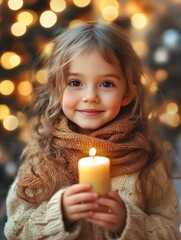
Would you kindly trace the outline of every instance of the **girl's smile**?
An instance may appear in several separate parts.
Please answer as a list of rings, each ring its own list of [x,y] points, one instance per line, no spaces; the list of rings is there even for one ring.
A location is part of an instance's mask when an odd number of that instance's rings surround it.
[[[82,129],[87,130],[93,130],[99,128],[105,124],[112,120],[117,116],[120,111],[121,107],[127,105],[130,101],[132,97],[125,97],[126,85],[124,77],[122,73],[121,68],[115,56],[114,59],[117,64],[118,65],[114,65],[106,61],[98,52],[94,51],[83,52],[74,57],[70,64],[68,71],[66,82],[67,83],[63,94],[62,107],[63,111],[67,118],[73,122],[77,125]]]
[[[97,116],[104,112],[103,110],[93,109],[83,109],[81,110],[77,110],[78,112],[84,115],[92,117]]]

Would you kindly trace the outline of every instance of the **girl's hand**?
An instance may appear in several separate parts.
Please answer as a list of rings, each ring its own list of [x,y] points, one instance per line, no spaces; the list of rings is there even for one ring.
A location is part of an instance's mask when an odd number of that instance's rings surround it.
[[[101,197],[95,201],[103,206],[104,212],[94,212],[91,217],[88,217],[87,220],[89,222],[96,224],[100,226],[108,229],[112,232],[114,233],[121,234],[125,226],[126,218],[126,209],[124,203],[117,192],[111,191],[110,190],[107,197]]]
[[[72,223],[76,221],[84,218],[88,218],[92,216],[94,211],[98,208],[99,204],[94,201],[98,198],[98,194],[90,191],[92,187],[88,184],[75,184],[68,188],[66,192],[63,194],[62,203],[62,209],[64,218],[66,225],[70,225]]]

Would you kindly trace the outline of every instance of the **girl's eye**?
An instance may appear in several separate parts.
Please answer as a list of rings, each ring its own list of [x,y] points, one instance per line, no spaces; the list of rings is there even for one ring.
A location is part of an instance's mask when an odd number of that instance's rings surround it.
[[[111,87],[115,86],[112,82],[106,81],[102,83],[101,86],[102,87],[108,88]]]
[[[73,80],[69,82],[68,85],[75,87],[77,87],[81,86],[81,85],[80,81],[76,80]]]

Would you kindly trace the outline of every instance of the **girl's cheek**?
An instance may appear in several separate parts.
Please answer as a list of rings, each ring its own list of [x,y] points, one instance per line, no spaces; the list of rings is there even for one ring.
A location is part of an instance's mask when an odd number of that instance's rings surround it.
[[[121,104],[121,100],[120,96],[116,97],[118,96],[113,96],[104,100],[105,105],[107,105],[107,107],[111,109],[115,109],[119,108],[120,110]]]
[[[68,108],[75,106],[76,104],[76,98],[77,98],[75,94],[73,94],[65,93],[63,97],[62,104],[64,107],[70,107]]]

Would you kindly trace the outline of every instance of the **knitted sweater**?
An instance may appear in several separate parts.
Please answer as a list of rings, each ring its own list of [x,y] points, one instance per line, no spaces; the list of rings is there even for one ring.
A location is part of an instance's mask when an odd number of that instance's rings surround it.
[[[8,240],[40,240],[44,239],[49,240],[102,240],[106,239],[111,240],[115,239],[120,240],[181,240],[181,234],[179,231],[180,217],[180,213],[176,191],[170,180],[167,177],[161,164],[157,168],[155,177],[157,176],[160,185],[163,189],[162,197],[154,204],[151,204],[145,209],[144,199],[137,196],[135,190],[135,181],[137,177],[137,173],[131,174],[125,174],[118,176],[112,178],[112,190],[118,190],[118,191],[126,206],[127,215],[125,228],[120,236],[110,233],[108,230],[84,221],[79,221],[71,225],[70,229],[66,229],[65,227],[61,210],[61,197],[66,188],[61,188],[53,195],[49,201],[45,201],[40,204],[34,204],[26,202],[17,196],[16,192],[16,188],[18,180],[18,175],[17,177],[12,185],[7,198],[7,215],[8,219],[5,225],[5,234]]]

